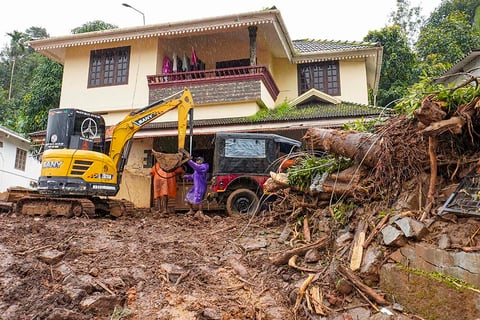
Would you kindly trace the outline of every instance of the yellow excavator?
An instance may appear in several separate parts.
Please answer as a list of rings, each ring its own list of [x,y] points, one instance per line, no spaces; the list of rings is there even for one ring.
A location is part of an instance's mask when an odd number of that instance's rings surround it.
[[[108,130],[111,134],[111,139],[106,139],[107,132],[104,119],[100,115],[76,109],[53,109],[49,111],[46,133],[45,150],[42,155],[41,172],[38,182],[38,194],[20,197],[15,204],[15,211],[26,215],[77,216],[87,216],[91,217],[108,215],[118,217],[133,209],[133,204],[128,201],[108,198],[118,193],[123,172],[132,146],[134,134],[147,124],[173,109],[178,109],[178,154],[166,154],[153,151],[156,159],[164,170],[171,171],[186,162],[190,157],[189,153],[184,149],[188,120],[192,121],[193,101],[189,88],[130,113],[120,122]]]

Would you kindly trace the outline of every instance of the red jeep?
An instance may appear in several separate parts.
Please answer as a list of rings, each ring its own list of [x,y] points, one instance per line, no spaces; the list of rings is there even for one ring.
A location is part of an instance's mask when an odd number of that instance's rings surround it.
[[[263,193],[263,185],[270,175],[270,171],[277,171],[280,164],[279,158],[290,153],[301,146],[301,142],[293,139],[274,134],[250,133],[216,133],[211,185],[212,197],[216,200],[219,206],[225,209],[229,215],[241,213],[254,213],[257,209],[260,197]]]

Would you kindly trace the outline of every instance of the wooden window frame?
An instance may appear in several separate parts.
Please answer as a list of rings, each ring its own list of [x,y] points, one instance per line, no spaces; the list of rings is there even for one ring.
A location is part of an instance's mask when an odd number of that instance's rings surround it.
[[[23,149],[17,147],[16,150],[15,164],[14,168],[18,170],[25,171],[26,165],[27,155],[27,151]]]
[[[110,48],[106,49],[94,50],[90,51],[90,59],[88,81],[88,88],[102,87],[107,86],[123,85],[128,84],[131,46],[126,46],[124,47]]]
[[[340,96],[341,94],[339,68],[339,61],[327,61],[325,62],[319,62],[300,64],[297,66],[298,76],[298,90],[299,94],[302,94],[313,88],[323,92],[332,96]]]

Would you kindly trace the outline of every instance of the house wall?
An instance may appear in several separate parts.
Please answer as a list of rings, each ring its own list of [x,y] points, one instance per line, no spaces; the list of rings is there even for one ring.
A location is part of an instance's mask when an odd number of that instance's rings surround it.
[[[339,64],[340,72],[341,94],[339,97],[342,101],[358,103],[368,105],[368,95],[367,80],[366,65],[363,59],[357,60],[340,60]]]
[[[3,147],[0,147],[0,192],[4,192],[11,187],[15,187],[32,188],[31,183],[36,184],[40,175],[40,170],[41,166],[40,162],[33,158],[29,152],[27,156],[25,171],[15,169],[16,147],[29,151],[30,147],[29,143],[23,141],[11,136],[8,137],[0,133],[0,141],[3,142]]]
[[[364,104],[368,104],[368,98],[367,77],[365,61],[361,59],[357,60],[340,60],[339,63],[340,75],[341,95],[337,97],[343,101]],[[271,72],[280,90],[280,93],[276,101],[277,106],[286,100],[291,100],[298,97],[298,88],[297,65],[288,63],[290,62],[286,59],[275,59],[273,65]]]
[[[280,104],[286,100],[288,101],[293,99],[298,96],[297,74],[297,66],[289,63],[288,59],[274,59],[272,63],[271,73],[273,78],[275,79],[276,83],[279,88],[280,92],[277,98],[275,103],[276,105]]]
[[[157,40],[148,38],[130,42],[109,43],[82,47],[75,47],[67,49],[66,57],[64,66],[63,81],[60,104],[61,108],[73,107],[92,112],[105,112],[114,113],[115,111],[120,112],[123,116],[130,110],[148,105],[148,93],[149,89],[147,83],[146,76],[152,74],[156,74],[157,62]],[[88,74],[90,58],[90,51],[96,49],[104,49],[114,47],[128,46],[131,45],[131,57],[129,69],[129,83],[125,85],[110,86],[95,88],[88,88]],[[109,114],[105,116],[107,125],[115,124],[110,121]]]

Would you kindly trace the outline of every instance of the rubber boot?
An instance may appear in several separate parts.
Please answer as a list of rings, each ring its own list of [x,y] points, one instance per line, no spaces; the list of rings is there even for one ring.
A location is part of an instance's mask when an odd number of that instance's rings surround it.
[[[156,213],[160,212],[161,208],[161,200],[162,199],[159,198],[155,199],[155,211]]]
[[[168,197],[167,199],[167,197],[163,197],[159,200],[161,200],[160,205],[160,213],[163,214],[167,214]]]

